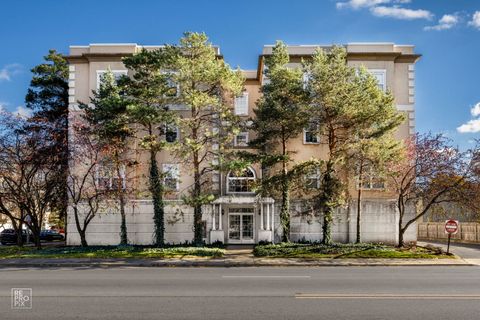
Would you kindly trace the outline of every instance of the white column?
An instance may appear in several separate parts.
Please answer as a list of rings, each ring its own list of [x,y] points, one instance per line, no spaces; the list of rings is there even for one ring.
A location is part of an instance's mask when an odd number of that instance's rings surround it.
[[[274,204],[269,204],[271,207],[271,223],[270,230],[272,230],[273,232],[274,228]]]
[[[219,230],[223,230],[222,225],[222,206],[220,203],[218,207],[219,207],[218,214],[219,212]]]
[[[266,225],[267,229],[265,230],[270,230],[270,206],[267,202],[267,210],[266,214],[267,220],[266,224],[267,226]]]
[[[216,206],[214,203],[212,206],[212,230],[216,230],[216,222],[215,215],[216,217],[216,212],[215,208]]]
[[[271,224],[272,236],[271,234],[272,238],[272,243],[274,243],[275,232],[274,225],[274,220],[275,208],[274,204],[271,204],[272,208],[272,215]]]
[[[263,203],[260,203],[260,218],[261,216],[260,220],[261,218],[260,225],[260,230],[264,230],[264,222],[263,207],[264,206]]]

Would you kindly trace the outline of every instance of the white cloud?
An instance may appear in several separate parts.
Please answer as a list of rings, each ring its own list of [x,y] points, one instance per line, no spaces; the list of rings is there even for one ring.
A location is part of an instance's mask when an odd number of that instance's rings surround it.
[[[445,14],[447,15],[443,15],[441,19],[439,20],[437,25],[424,27],[424,30],[433,30],[438,31],[450,29],[457,25],[460,21],[459,15],[455,14]]]
[[[457,131],[461,133],[473,133],[480,132],[480,119],[473,119],[475,120],[471,120],[457,128]]]
[[[480,11],[477,11],[473,14],[472,19],[468,24],[478,29],[480,29]]]
[[[14,63],[15,64],[10,64],[6,65],[1,69],[0,70],[0,81],[4,80],[9,81],[11,81],[12,76],[13,76],[21,72],[22,71],[22,67],[20,64]]]
[[[424,19],[431,20],[434,15],[430,11],[421,9],[410,9],[404,8],[397,6],[390,7],[382,6],[377,6],[375,7],[369,8],[373,15],[380,17],[386,17],[404,20]]]
[[[470,113],[471,111],[472,116],[477,117],[475,116],[480,116],[480,102],[475,105],[475,106],[471,108]]]
[[[32,110],[27,108],[23,106],[18,106],[14,112],[11,112],[15,115],[24,118],[28,118],[31,116],[32,112]]]
[[[350,1],[341,2],[337,2],[335,6],[339,9],[346,8],[358,9],[371,7],[383,4],[394,3],[408,3],[412,1],[410,0],[348,0]]]
[[[457,128],[457,131],[461,133],[473,133],[480,132],[480,118],[470,120],[466,123]],[[475,105],[475,106],[471,108],[470,112],[473,117],[480,117],[480,102]]]

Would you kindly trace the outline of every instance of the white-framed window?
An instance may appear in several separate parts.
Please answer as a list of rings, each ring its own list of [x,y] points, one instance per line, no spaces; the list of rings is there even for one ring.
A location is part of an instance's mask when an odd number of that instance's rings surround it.
[[[165,124],[164,128],[165,140],[166,142],[171,143],[178,141],[179,137],[179,129],[177,125],[173,124]]]
[[[179,176],[180,178],[179,165],[177,164],[163,164],[162,169],[164,175],[164,179],[163,180],[165,188],[169,190],[178,191],[179,189]]]
[[[100,89],[100,85],[102,80],[102,76],[109,70],[97,70],[96,73],[96,89],[97,91]],[[118,80],[121,76],[129,74],[127,70],[111,70],[116,80]]]
[[[305,89],[306,89],[311,78],[311,73],[309,72],[304,72],[302,77],[303,87]]]
[[[249,133],[247,132],[241,132],[235,136],[234,139],[234,146],[239,147],[247,147],[249,142]]]
[[[310,123],[303,131],[303,143],[306,144],[319,144],[320,140],[318,132],[319,128],[320,127],[316,124],[314,123]]]
[[[180,93],[180,85],[173,80],[172,77],[178,73],[174,71],[162,71],[162,74],[167,75],[168,75],[167,80],[166,78],[167,84],[167,90],[164,96],[168,98],[174,98],[179,97]]]
[[[385,189],[385,179],[381,177],[378,176],[373,169],[369,166],[365,166],[363,170],[361,188],[365,190],[381,190]],[[358,180],[358,175],[357,177],[357,181],[356,185],[358,190],[359,185]]]
[[[384,69],[368,69],[369,72],[376,78],[378,85],[378,86],[382,91],[386,91],[387,90],[386,81],[386,70]]]
[[[255,171],[250,167],[239,173],[229,172],[227,176],[227,193],[253,193],[253,184],[256,178]]]
[[[311,189],[316,189],[320,188],[321,180],[321,176],[320,171],[319,169],[315,169],[311,172],[305,175],[305,184],[306,188]]]
[[[248,115],[248,93],[244,92],[241,96],[235,98],[234,104],[235,114],[236,115]]]
[[[105,163],[103,163],[96,166],[96,170],[95,175],[96,183],[99,189],[106,190],[117,190],[120,185],[122,189],[126,189],[126,184],[125,165],[121,165],[120,170],[120,178],[113,165]]]

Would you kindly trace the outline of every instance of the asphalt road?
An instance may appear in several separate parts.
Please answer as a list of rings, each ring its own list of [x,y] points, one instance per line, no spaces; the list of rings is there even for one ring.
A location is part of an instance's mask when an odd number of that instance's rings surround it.
[[[460,267],[380,267],[266,268],[136,268],[22,269],[0,269],[0,319],[223,319],[337,319],[385,319],[389,320],[402,319],[428,320],[451,319],[480,319],[480,266]],[[33,288],[33,308],[29,310],[11,310],[11,292],[14,287]]]
[[[450,247],[450,251],[455,254],[465,259],[480,259],[480,243],[461,243],[451,242]],[[447,245],[446,241],[419,241],[418,244],[425,245],[429,244],[434,246],[441,247],[446,251],[447,249]]]

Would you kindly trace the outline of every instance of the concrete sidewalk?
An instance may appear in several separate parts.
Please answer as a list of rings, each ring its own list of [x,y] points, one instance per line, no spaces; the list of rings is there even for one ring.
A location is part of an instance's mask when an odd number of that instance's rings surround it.
[[[8,259],[0,260],[0,268],[17,267],[246,267],[277,266],[281,267],[296,266],[310,266],[314,267],[329,266],[463,266],[476,265],[460,258],[454,259],[311,259],[289,258],[272,258],[254,257],[251,250],[228,250],[225,256],[221,258],[193,257],[162,259],[89,259],[85,258],[67,259],[40,259],[42,258]]]

